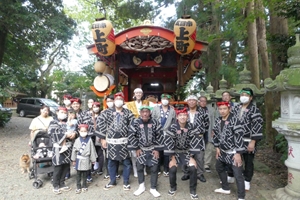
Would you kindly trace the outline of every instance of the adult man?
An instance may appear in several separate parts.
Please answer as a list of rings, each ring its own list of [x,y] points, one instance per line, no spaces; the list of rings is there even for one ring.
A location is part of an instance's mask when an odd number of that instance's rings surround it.
[[[140,106],[140,117],[136,119],[131,123],[129,131],[129,141],[128,150],[136,150],[137,160],[137,167],[139,187],[134,193],[137,197],[145,191],[145,185],[144,181],[145,179],[144,170],[145,165],[151,168],[151,177],[150,179],[151,185],[150,193],[155,197],[159,197],[160,193],[156,190],[158,174],[159,162],[159,152],[163,147],[163,138],[162,128],[159,122],[155,119],[151,118],[151,113],[152,107],[146,106]]]
[[[232,109],[234,106],[234,104],[231,100],[232,98],[229,92],[230,91],[225,91],[223,92],[222,93],[222,101],[227,102],[229,102]]]
[[[67,135],[65,135],[67,131],[67,125],[65,121],[67,117],[67,108],[63,107],[59,107],[57,114],[57,120],[55,120],[51,121],[48,130],[48,134],[51,135],[51,139],[53,144],[53,150],[54,154],[52,160],[54,166],[53,177],[53,188],[54,186],[53,192],[56,194],[61,194],[61,191],[69,191],[72,189],[71,188],[65,185],[65,177],[68,172],[70,169],[71,158],[72,146],[72,141],[75,137],[76,136],[76,132],[67,133]],[[65,137],[67,141],[68,146],[67,144],[68,149],[62,153],[59,153],[59,152],[61,148],[61,144],[64,140]]]
[[[211,134],[212,124],[211,118],[213,118],[213,111],[208,109],[207,104],[207,99],[205,96],[201,96],[199,99],[199,107],[203,114],[205,121],[204,123],[205,127],[204,139],[205,143],[205,148],[204,165],[205,171],[209,173],[211,172],[210,167],[211,162],[212,158],[212,153],[214,148],[212,142]]]
[[[82,103],[80,98],[72,98],[71,101],[71,106],[74,111],[75,111],[77,120],[78,120],[78,123],[76,124],[82,124],[84,121],[83,116],[84,118],[84,113],[81,108],[81,105]]]
[[[152,117],[160,122],[161,126],[162,126],[163,132],[166,132],[171,125],[171,124],[175,123],[176,119],[176,115],[175,111],[173,107],[169,105],[169,100],[170,102],[171,96],[168,94],[162,94],[161,97],[161,105],[159,106],[154,107],[153,111],[152,112]],[[163,152],[164,151],[160,151],[160,163],[163,163],[164,169],[163,174],[165,177],[169,176],[169,156],[164,155]]]
[[[119,92],[114,95],[114,101],[115,107],[102,111],[100,116],[97,120],[96,135],[101,139],[101,143],[103,148],[107,148],[108,162],[108,168],[110,176],[110,182],[104,186],[104,190],[108,190],[115,186],[116,186],[116,166],[118,161],[123,162],[123,190],[130,190],[129,177],[130,173],[131,165],[129,157],[127,145],[128,141],[128,132],[129,126],[134,117],[131,111],[123,107],[124,101],[124,96],[122,92]]]
[[[164,143],[165,147],[164,154],[170,156],[169,168],[170,166],[169,173],[170,189],[167,193],[171,196],[174,196],[177,190],[176,176],[177,172],[177,166],[180,165],[187,171],[190,181],[190,197],[193,199],[198,199],[198,196],[196,192],[197,184],[197,165],[195,159],[192,157],[200,153],[200,145],[203,139],[202,135],[197,134],[195,127],[188,121],[188,114],[186,108],[183,109],[176,111],[177,117],[177,122],[171,125],[165,135]]]
[[[213,139],[214,146],[216,147],[216,169],[218,173],[221,180],[222,187],[213,191],[217,193],[230,194],[229,185],[227,179],[226,167],[231,168],[236,179],[239,200],[245,199],[245,190],[243,173],[243,169],[241,155],[245,151],[244,145],[243,138],[242,140],[243,131],[242,127],[239,123],[236,117],[230,111],[230,106],[229,102],[219,102],[217,103],[220,116],[216,120],[213,130],[214,134]]]
[[[242,154],[245,165],[245,168],[243,173],[245,178],[245,189],[250,191],[250,183],[252,179],[254,171],[254,167],[253,162],[256,149],[257,141],[261,140],[263,136],[263,119],[261,114],[258,108],[252,103],[253,97],[253,93],[252,89],[248,88],[243,88],[240,92],[240,104],[234,107],[233,113],[239,120],[242,126],[244,131],[243,138],[245,146],[247,152]]]
[[[188,109],[188,113],[189,119],[188,117],[189,122],[193,124],[196,130],[196,134],[203,136],[207,130],[209,125],[208,122],[209,121],[207,113],[204,113],[203,110],[198,107],[197,104],[198,98],[194,95],[189,95],[187,99]],[[195,159],[197,163],[197,178],[202,182],[206,182],[206,180],[203,173],[204,173],[204,156],[205,144],[203,139],[201,142],[200,149],[200,153],[195,155]],[[182,176],[182,180],[186,180],[190,177],[185,173],[183,177]]]
[[[134,91],[134,97],[135,101],[128,102],[124,107],[124,108],[128,108],[134,115],[135,118],[138,118],[139,116],[139,110],[140,106],[145,105],[150,106],[154,104],[152,103],[147,100],[142,100],[143,94],[143,90],[140,88],[136,88]],[[135,151],[132,151],[131,154],[132,167],[133,166],[134,177],[137,177],[137,169],[136,164],[137,156],[135,155]],[[146,172],[146,167],[144,172],[146,176],[147,173]]]

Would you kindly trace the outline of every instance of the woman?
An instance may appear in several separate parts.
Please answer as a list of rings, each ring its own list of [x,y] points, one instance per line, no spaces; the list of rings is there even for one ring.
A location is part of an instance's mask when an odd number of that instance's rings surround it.
[[[38,132],[43,131],[47,131],[48,128],[50,123],[53,119],[50,115],[49,117],[50,109],[49,107],[44,105],[44,106],[41,107],[40,111],[40,115],[32,120],[31,124],[30,124],[29,128],[31,132],[30,133],[30,140],[29,145],[31,145],[33,140],[34,140]]]

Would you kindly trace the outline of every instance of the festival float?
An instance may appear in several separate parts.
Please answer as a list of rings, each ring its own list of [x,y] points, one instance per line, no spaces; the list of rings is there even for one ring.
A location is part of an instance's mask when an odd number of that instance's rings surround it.
[[[132,101],[133,91],[136,88],[142,88],[145,98],[159,97],[163,93],[167,93],[173,95],[193,77],[194,73],[202,69],[201,54],[207,50],[208,43],[196,39],[196,22],[187,15],[184,15],[174,23],[174,30],[170,30],[163,27],[151,25],[150,20],[146,20],[142,25],[129,28],[115,35],[112,23],[108,20],[104,19],[96,19],[92,26],[93,39],[95,43],[87,46],[89,54],[96,56],[98,61],[95,63],[94,68],[98,75],[94,80],[94,85],[90,87],[98,97],[104,97],[112,92],[117,87],[121,86],[126,101]],[[180,101],[179,97],[173,96],[173,100]]]

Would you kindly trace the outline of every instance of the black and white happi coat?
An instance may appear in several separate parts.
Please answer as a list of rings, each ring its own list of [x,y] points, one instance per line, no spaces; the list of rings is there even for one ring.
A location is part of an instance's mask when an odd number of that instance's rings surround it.
[[[129,131],[129,137],[128,150],[136,150],[141,149],[143,154],[138,157],[137,158],[137,162],[138,162],[143,165],[152,166],[156,164],[158,164],[158,159],[155,159],[152,153],[153,150],[160,151],[162,151],[164,146],[163,145],[163,141],[164,137],[162,127],[158,121],[158,120],[151,118],[146,122],[142,122],[144,121],[140,118],[136,118],[138,119],[133,120],[130,126]]]
[[[190,112],[188,108],[188,122],[192,123],[194,127],[196,132],[194,133],[201,136],[201,139],[204,135],[206,130],[206,128],[208,132],[209,122],[208,114],[204,112],[205,111],[200,108],[201,107],[197,107],[197,109],[193,117],[192,118]],[[203,151],[205,150],[205,144],[204,137],[201,141],[202,143],[200,146],[200,150]]]
[[[202,123],[204,130],[204,141],[207,142],[208,142],[208,138],[210,122],[209,117],[209,111],[207,107],[199,107],[199,111],[201,116],[202,116],[202,121],[203,119]]]
[[[67,164],[71,163],[72,141],[69,139],[64,137],[67,131],[67,124],[64,122],[60,122],[56,120],[52,120],[54,121],[51,121],[48,129],[48,133],[51,137],[52,142],[53,146],[53,150],[54,154],[52,158],[53,165],[58,166],[58,165]],[[66,140],[66,145],[68,148],[67,150],[62,153],[59,153],[61,146],[61,145],[64,140]]]
[[[164,141],[164,155],[172,156],[176,156],[175,157],[177,164],[184,165],[188,165],[189,163],[190,157],[195,154],[199,154],[200,153],[200,149],[203,149],[204,142],[203,141],[203,135],[199,134],[197,134],[197,130],[195,128],[191,123],[187,122],[185,126],[185,128],[181,129],[179,124],[180,123],[176,122],[169,127],[168,131],[166,131]]]
[[[96,135],[101,139],[117,139],[124,138],[128,139],[128,132],[131,121],[134,119],[134,116],[130,110],[122,107],[122,111],[118,113],[115,108],[109,108],[101,112],[100,117],[97,118]],[[127,142],[126,144],[112,144],[108,142],[107,143],[107,154],[108,159],[121,161],[127,158],[129,158],[129,154],[127,146]]]
[[[233,110],[234,115],[237,117],[239,121],[243,128],[243,137],[245,141],[244,143],[246,150],[247,148],[249,143],[249,139],[257,141],[262,139],[263,137],[263,119],[261,114],[258,108],[251,102],[246,108],[245,110],[242,110],[242,104],[236,105]]]
[[[75,141],[73,146],[72,153],[71,157],[72,161],[76,161],[75,169],[78,170],[82,171],[86,171],[91,169],[91,164],[95,162],[96,162],[96,158],[98,157],[96,152],[95,147],[90,136],[85,137],[87,138],[78,137]]]
[[[234,152],[243,154],[245,151],[244,143],[243,138],[243,131],[242,127],[236,117],[235,117],[231,112],[226,120],[222,120],[222,117],[220,117],[216,118],[214,127],[213,128],[214,134],[213,138],[213,142],[214,146],[219,148],[221,153],[221,157],[220,155],[218,159],[220,161],[231,165],[234,164],[232,159],[235,153]]]

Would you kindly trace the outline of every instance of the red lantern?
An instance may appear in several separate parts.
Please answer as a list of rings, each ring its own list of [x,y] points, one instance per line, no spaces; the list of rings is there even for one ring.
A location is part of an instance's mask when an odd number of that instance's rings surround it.
[[[95,21],[92,25],[93,40],[94,39],[97,50],[99,54],[103,56],[107,56],[112,55],[115,51],[116,46],[115,43],[115,37],[113,27],[110,21],[105,19],[106,18],[99,18],[101,19],[96,19],[96,23]]]
[[[191,53],[193,50],[195,45],[196,35],[196,23],[189,15],[185,15],[183,16],[175,22],[174,27],[174,32],[175,36],[174,41],[174,45],[175,49],[178,53],[183,55]]]

